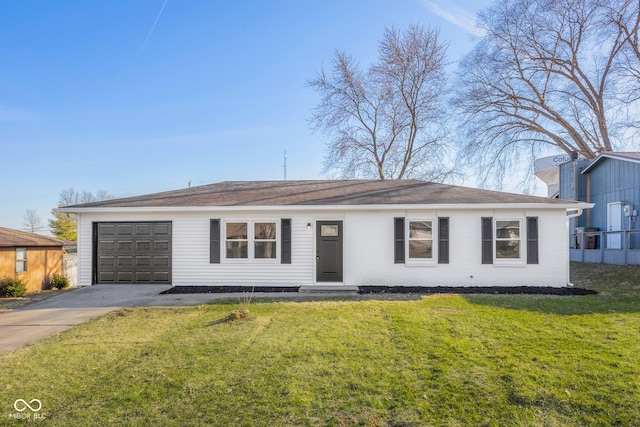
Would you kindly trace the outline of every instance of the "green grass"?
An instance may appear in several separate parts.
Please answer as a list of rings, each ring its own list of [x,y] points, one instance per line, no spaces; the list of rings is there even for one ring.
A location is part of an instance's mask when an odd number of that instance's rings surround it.
[[[96,425],[295,426],[471,426],[529,426],[640,425],[640,269],[600,267],[583,275],[589,286],[603,293],[587,297],[439,295],[410,300],[385,300],[371,299],[295,302],[255,302],[248,305],[254,320],[223,321],[239,304],[225,303],[174,309],[135,308],[119,310],[75,328],[41,344],[0,356],[0,425],[26,422],[9,418],[15,399],[40,399],[42,404],[43,425],[78,426]]]

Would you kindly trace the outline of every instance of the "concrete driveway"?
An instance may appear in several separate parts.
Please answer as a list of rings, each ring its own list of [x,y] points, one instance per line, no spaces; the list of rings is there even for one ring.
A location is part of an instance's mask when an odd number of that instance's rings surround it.
[[[163,291],[169,289],[171,285],[93,285],[68,292],[4,313],[0,313],[0,354],[12,351],[49,337],[94,318],[123,307],[144,306],[186,306],[204,304],[216,299],[240,298],[245,296],[241,293],[211,294],[206,293],[194,294],[177,294],[159,295]],[[288,293],[255,293],[254,297],[297,297],[330,296],[330,293]]]

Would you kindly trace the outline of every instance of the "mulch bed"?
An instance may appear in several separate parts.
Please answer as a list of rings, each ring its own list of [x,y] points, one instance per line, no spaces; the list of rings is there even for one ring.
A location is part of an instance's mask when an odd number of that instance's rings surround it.
[[[514,294],[519,295],[523,294],[532,295],[559,295],[563,296],[582,295],[593,295],[598,293],[595,291],[582,288],[566,287],[557,288],[553,287],[537,287],[529,286],[507,287],[446,287],[440,286],[432,287],[388,286],[359,286],[359,294],[391,293],[412,294],[440,294],[444,293],[451,294]]]
[[[299,286],[285,287],[276,287],[258,286],[254,287],[242,286],[175,286],[165,291],[161,292],[161,294],[184,294],[207,293],[240,293],[245,292],[249,293],[256,292],[298,292]]]
[[[507,287],[446,287],[442,286],[430,287],[400,286],[359,286],[358,294],[375,294],[379,293],[394,294],[483,294],[546,295],[574,296],[587,295],[596,295],[596,291],[582,288],[570,287],[557,288],[553,287],[537,287],[529,286]],[[256,293],[269,292],[273,293],[280,292],[298,292],[299,286],[277,287],[259,286],[255,287],[241,286],[174,286],[160,294],[185,294],[208,293]]]

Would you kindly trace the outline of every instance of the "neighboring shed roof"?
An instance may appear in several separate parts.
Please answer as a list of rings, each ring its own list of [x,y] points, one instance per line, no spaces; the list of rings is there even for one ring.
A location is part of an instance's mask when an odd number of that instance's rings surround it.
[[[332,180],[288,181],[255,181],[225,182],[147,195],[96,202],[61,208],[60,211],[73,212],[80,208],[185,207],[278,206],[324,206],[395,205],[506,204],[535,204],[546,205],[575,203],[562,200],[485,190],[408,179],[406,180]]]
[[[632,162],[636,163],[640,163],[640,152],[605,152],[597,155],[597,157],[590,162],[589,165],[584,168],[581,173],[583,174],[588,173],[605,159],[613,159]]]
[[[43,236],[31,233],[11,229],[0,227],[0,247],[63,247],[63,242],[55,238]]]

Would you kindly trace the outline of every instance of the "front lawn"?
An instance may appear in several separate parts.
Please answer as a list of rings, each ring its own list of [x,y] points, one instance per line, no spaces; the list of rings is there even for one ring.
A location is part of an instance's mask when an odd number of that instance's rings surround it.
[[[639,270],[620,270],[613,280],[607,271],[585,276],[601,295],[578,297],[531,296],[474,296],[439,295],[403,300],[372,299],[305,302],[252,302],[248,307],[254,320],[223,321],[240,304],[223,303],[187,308],[164,309],[140,308],[119,310],[68,331],[41,344],[0,356],[0,425],[26,422],[16,418],[15,400],[39,399],[43,407],[29,421],[46,425],[74,426],[101,425],[339,426],[512,425],[582,426],[587,425],[640,425],[640,279]]]

